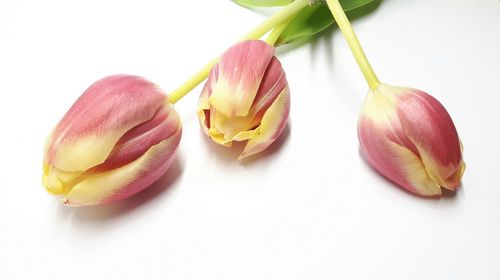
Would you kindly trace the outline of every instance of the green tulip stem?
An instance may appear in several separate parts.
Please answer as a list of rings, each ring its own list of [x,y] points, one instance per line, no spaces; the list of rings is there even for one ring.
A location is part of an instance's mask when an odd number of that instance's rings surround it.
[[[291,18],[287,20],[273,29],[265,40],[268,44],[274,47],[278,41],[281,35],[287,27],[290,22],[291,22],[293,18]]]
[[[309,5],[308,0],[296,0],[279,11],[254,28],[238,41],[242,41],[254,39],[259,39],[274,28],[281,25]],[[208,77],[211,69],[218,61],[219,57],[216,57],[207,64],[188,80],[179,87],[170,93],[167,101],[172,104],[176,103],[178,101],[202,82]]]
[[[371,89],[375,89],[379,86],[380,82],[373,70],[364,52],[356,35],[353,30],[351,25],[347,17],[338,0],[326,0],[335,20],[344,36],[354,56],[358,65],[362,72],[370,88]]]

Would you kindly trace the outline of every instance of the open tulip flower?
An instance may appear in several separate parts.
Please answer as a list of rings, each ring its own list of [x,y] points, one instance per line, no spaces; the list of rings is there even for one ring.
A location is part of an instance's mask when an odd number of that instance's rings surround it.
[[[358,121],[358,134],[362,153],[367,162],[382,175],[400,186],[413,193],[424,196],[440,196],[443,188],[455,191],[459,186],[465,167],[462,155],[462,147],[454,123],[443,105],[433,97],[426,93],[419,90],[392,86],[380,83],[367,59],[361,46],[338,0],[326,0],[333,15],[349,45],[368,83],[370,89]]]
[[[43,166],[43,183],[47,191],[52,194],[65,196],[63,203],[70,206],[80,206],[101,204],[124,199],[146,188],[163,175],[171,164],[181,137],[181,123],[178,115],[168,102],[165,94],[158,86],[141,77],[125,75],[116,75],[101,79],[88,88],[64,116],[48,138],[46,145]]]
[[[197,112],[203,130],[215,143],[230,147],[233,141],[247,141],[245,148],[239,158],[241,159],[259,152],[265,149],[277,139],[286,126],[290,108],[290,95],[284,71],[278,59],[274,56],[275,48],[266,43],[258,40],[249,40],[237,44],[230,48],[221,56],[219,61],[212,69],[200,97]]]

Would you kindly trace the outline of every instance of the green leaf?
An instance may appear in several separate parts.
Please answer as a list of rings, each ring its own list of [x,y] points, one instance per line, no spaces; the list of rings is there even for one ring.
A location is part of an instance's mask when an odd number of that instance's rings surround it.
[[[283,6],[287,5],[292,2],[294,1],[292,0],[232,0],[235,2],[241,5],[249,7],[272,7]]]
[[[335,22],[333,17],[327,5],[314,5],[306,8],[299,13],[287,26],[277,41],[277,45],[286,44],[300,39],[304,39],[312,36],[326,29]],[[340,0],[340,2],[345,11],[350,11],[366,5],[374,1],[375,0]]]
[[[286,44],[299,39],[312,36],[316,34],[329,27],[334,21],[331,13],[327,6],[323,5],[316,5],[318,6],[307,7],[302,11],[289,23],[280,36],[277,41],[276,45]]]

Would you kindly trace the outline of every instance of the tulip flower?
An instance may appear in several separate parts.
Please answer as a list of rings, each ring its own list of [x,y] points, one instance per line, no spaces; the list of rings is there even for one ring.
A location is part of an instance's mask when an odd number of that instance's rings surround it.
[[[171,164],[180,140],[182,132],[179,116],[168,102],[165,94],[158,86],[141,77],[125,75],[116,75],[101,79],[88,88],[64,116],[47,139],[43,165],[43,185],[50,194],[65,196],[63,203],[69,206],[81,206],[101,204],[117,201],[128,197],[146,188],[163,175]]]
[[[249,40],[234,45],[221,56],[219,61],[212,69],[200,97],[197,111],[200,123],[204,132],[216,143],[230,147],[233,141],[248,141],[239,159],[253,155],[265,149],[277,139],[284,129],[287,123],[290,107],[290,95],[284,71],[278,59],[274,56],[275,48],[264,42],[256,40]]]
[[[361,151],[365,159],[380,173],[397,184],[414,193],[426,196],[436,196],[441,194],[441,187],[450,190],[456,190],[460,183],[465,167],[462,157],[460,141],[455,127],[451,118],[446,110],[438,100],[426,93],[415,89],[403,88],[380,84],[376,89],[369,92],[363,107],[358,123],[358,134],[361,145]]]
[[[247,141],[245,148],[239,158],[241,159],[255,154],[265,149],[277,139],[285,127],[289,112],[289,95],[287,83],[279,61],[274,56],[274,48],[259,41],[247,41],[259,39],[269,32],[270,34],[266,41],[271,45],[275,43],[281,33],[292,19],[309,6],[314,3],[309,0],[295,0],[254,28],[240,39],[240,43],[226,51],[223,55],[212,60],[180,86],[169,94],[169,100],[173,104],[182,98],[208,77],[209,78],[201,94],[197,112],[203,131],[216,143],[230,147],[233,141]]]
[[[333,15],[349,45],[368,83],[370,89],[358,121],[358,134],[362,153],[367,162],[378,172],[393,182],[413,193],[424,196],[440,196],[443,188],[453,191],[457,189],[465,169],[462,153],[462,148],[456,128],[450,116],[441,103],[427,93],[419,90],[401,87],[390,86],[379,81],[367,59],[365,54],[338,0],[326,0]]]

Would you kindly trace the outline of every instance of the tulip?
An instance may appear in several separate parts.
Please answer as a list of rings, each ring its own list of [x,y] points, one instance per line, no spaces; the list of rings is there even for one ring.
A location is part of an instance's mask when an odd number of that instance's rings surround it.
[[[202,129],[215,143],[230,147],[233,141],[247,141],[239,159],[253,155],[265,149],[277,139],[286,126],[290,108],[290,95],[284,71],[278,59],[274,56],[275,48],[262,41],[254,40],[249,40],[237,44],[228,49],[221,57],[219,61],[212,69],[200,96],[197,112]]]
[[[369,164],[382,175],[411,192],[426,196],[436,196],[441,195],[441,188],[456,190],[465,169],[459,137],[453,122],[447,111],[440,102],[428,94],[420,90],[390,86],[385,84],[380,84],[376,89],[369,92],[358,121],[358,133],[362,154]]]
[[[443,188],[454,191],[458,188],[465,169],[462,153],[462,147],[454,124],[450,116],[442,104],[433,97],[423,91],[407,88],[391,86],[379,82],[338,0],[326,0],[333,15],[349,45],[360,68],[370,88],[358,121],[358,134],[360,142],[361,153],[369,164],[378,172],[393,182],[413,193],[424,196],[440,196]]]
[[[55,128],[48,138],[45,149],[43,165],[43,185],[50,194],[65,196],[63,203],[69,206],[81,206],[102,204],[117,201],[128,197],[144,189],[161,177],[172,163],[182,132],[179,116],[168,102],[164,93],[158,86],[141,77],[126,75],[116,75],[101,79],[88,88],[69,110]]]

